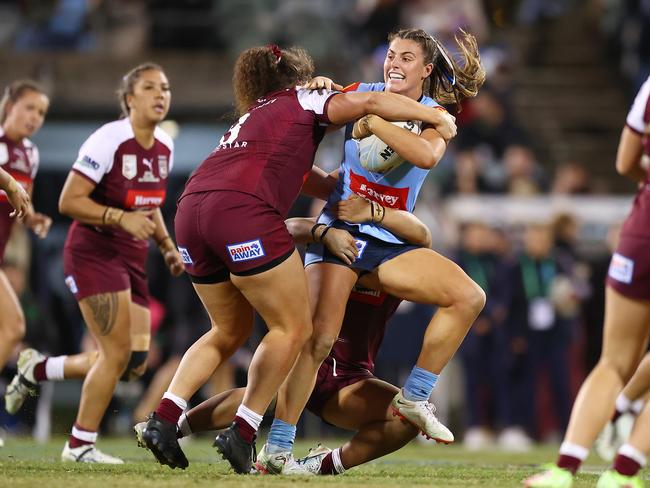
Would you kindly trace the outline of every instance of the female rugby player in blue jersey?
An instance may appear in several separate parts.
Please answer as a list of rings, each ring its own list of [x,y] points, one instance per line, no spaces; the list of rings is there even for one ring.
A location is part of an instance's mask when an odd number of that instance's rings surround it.
[[[306,262],[314,331],[279,393],[275,418],[265,446],[258,456],[258,461],[268,472],[279,473],[292,458],[291,452],[296,424],[313,388],[318,369],[329,353],[339,334],[349,293],[361,274],[370,273],[382,290],[391,295],[411,301],[436,305],[438,309],[427,329],[419,358],[404,386],[393,398],[393,409],[428,436],[444,443],[454,442],[452,433],[435,418],[433,406],[428,399],[440,372],[456,351],[485,302],[485,293],[457,265],[430,249],[409,244],[381,226],[386,207],[412,211],[424,178],[443,156],[447,142],[433,127],[424,125],[421,134],[417,135],[375,116],[366,116],[354,125],[354,137],[362,137],[373,133],[395,150],[406,162],[386,173],[374,173],[361,166],[357,142],[353,138],[353,125],[346,127],[345,155],[339,171],[339,182],[319,220],[323,225],[314,230],[316,240],[331,227],[348,230],[357,240],[359,255],[352,264],[347,264],[320,246],[309,246]],[[456,39],[464,60],[462,68],[449,57],[439,42],[420,29],[405,29],[389,35],[389,46],[384,63],[384,83],[353,84],[354,91],[383,91],[402,94],[427,106],[436,107],[440,103],[456,103],[462,99],[476,95],[485,78],[474,36],[462,31]],[[337,204],[356,193],[372,201],[371,222],[352,225],[334,217]]]

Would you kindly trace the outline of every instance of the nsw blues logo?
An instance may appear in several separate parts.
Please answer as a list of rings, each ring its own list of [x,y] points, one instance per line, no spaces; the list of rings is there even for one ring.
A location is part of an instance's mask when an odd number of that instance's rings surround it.
[[[227,245],[228,252],[230,257],[233,262],[238,262],[256,259],[265,256],[265,253],[262,245],[260,239],[229,245]]]
[[[357,259],[361,258],[365,249],[367,245],[367,241],[362,240],[358,239],[355,239],[355,243],[358,251],[358,254]]]

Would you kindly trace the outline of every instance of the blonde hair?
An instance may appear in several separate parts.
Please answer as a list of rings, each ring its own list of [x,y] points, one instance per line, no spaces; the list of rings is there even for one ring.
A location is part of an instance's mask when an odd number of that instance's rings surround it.
[[[4,123],[8,114],[8,105],[13,104],[22,98],[27,92],[31,91],[45,94],[44,89],[36,81],[29,79],[22,79],[20,80],[16,80],[6,87],[1,100],[0,101],[0,124]]]

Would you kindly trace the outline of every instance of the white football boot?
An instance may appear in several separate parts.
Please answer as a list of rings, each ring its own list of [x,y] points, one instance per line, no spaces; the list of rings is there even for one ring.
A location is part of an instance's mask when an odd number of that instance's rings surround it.
[[[20,409],[28,396],[36,396],[38,383],[34,377],[34,369],[37,364],[45,360],[46,356],[34,349],[29,348],[22,351],[19,356],[17,364],[17,372],[5,391],[5,408],[7,412],[13,415]]]
[[[119,458],[111,456],[102,452],[93,444],[80,446],[76,448],[70,448],[67,441],[61,454],[61,460],[64,462],[100,463],[105,464],[124,464],[123,460]]]
[[[308,453],[305,457],[288,461],[283,467],[282,474],[287,475],[305,475],[310,476],[320,474],[320,470],[323,460],[332,450],[319,443],[316,447],[310,448]]]
[[[450,430],[439,421],[434,414],[435,410],[435,406],[427,400],[419,401],[412,401],[405,399],[401,389],[395,396],[391,402],[391,406],[393,410],[393,415],[397,416],[409,422],[420,430],[425,437],[432,439],[439,443],[449,444],[454,442],[454,437]]]
[[[254,466],[257,470],[259,472],[263,474],[282,474],[285,464],[290,463],[294,463],[293,454],[289,451],[285,451],[274,453],[267,453],[267,444],[264,445],[258,454]]]

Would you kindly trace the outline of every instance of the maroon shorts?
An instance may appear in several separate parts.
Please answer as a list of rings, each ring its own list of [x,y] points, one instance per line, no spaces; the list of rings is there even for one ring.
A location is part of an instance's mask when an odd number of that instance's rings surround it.
[[[642,300],[650,300],[650,243],[648,239],[631,236],[621,235],[617,248],[611,259],[606,284],[628,298]]]
[[[135,244],[111,242],[114,238],[104,236],[85,226],[73,224],[68,234],[64,248],[64,272],[66,284],[78,301],[89,296],[105,293],[115,292],[130,289],[132,302],[148,308],[149,304],[149,292],[145,267],[147,252],[147,247],[142,247],[142,243]]]
[[[294,253],[295,246],[282,217],[277,210],[264,201],[253,195],[235,191],[210,191],[184,195],[179,202],[175,219],[175,231],[178,248],[191,280],[196,283],[215,283],[227,281],[231,273],[237,275],[253,275],[275,267]]]
[[[344,369],[337,367],[335,359],[330,356],[328,356],[318,370],[316,383],[313,391],[307,403],[306,408],[317,416],[322,417],[322,411],[329,400],[337,393],[344,388],[363,380],[376,378],[368,369]]]

